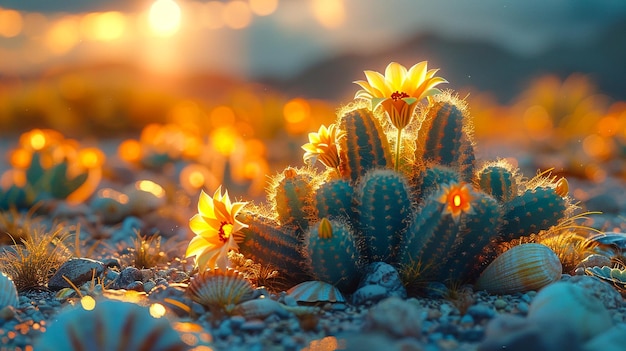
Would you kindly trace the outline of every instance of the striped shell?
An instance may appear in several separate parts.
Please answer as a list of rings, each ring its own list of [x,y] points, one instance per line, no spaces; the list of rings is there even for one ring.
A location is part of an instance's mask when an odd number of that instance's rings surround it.
[[[533,290],[537,290],[547,285],[560,279],[562,272],[562,266],[560,261],[556,254],[549,248],[545,245],[533,243],[529,243],[516,246],[503,253],[494,260],[482,273],[476,282],[475,286],[476,290],[485,290],[491,293],[498,294],[508,294]]]
[[[617,268],[612,268],[607,266],[599,267],[590,267],[585,270],[586,274],[594,276],[601,279],[609,282],[613,285],[623,290],[626,290],[626,270],[621,270]]]
[[[307,281],[294,286],[286,292],[298,302],[305,303],[333,302],[345,302],[345,298],[341,293],[334,285],[320,281]]]
[[[191,279],[187,291],[192,300],[208,308],[216,308],[224,310],[228,312],[236,305],[240,303],[254,298],[255,291],[252,285],[242,274],[235,270],[231,269],[216,269],[212,270],[207,270],[198,274]]]
[[[259,299],[251,300],[243,302],[235,307],[232,314],[243,316],[249,319],[264,319],[274,313],[280,317],[287,317],[289,313],[283,304],[268,298],[263,298]]]
[[[4,273],[0,272],[0,309],[10,306],[17,307],[19,302],[17,290],[14,283],[11,278]]]
[[[131,303],[112,300],[98,301],[93,310],[85,310],[78,305],[62,310],[35,344],[34,349],[40,351],[47,351],[66,350],[70,351],[93,350],[136,350],[169,351],[188,350],[189,346],[182,341],[179,335],[171,326],[170,322],[164,318],[156,319],[151,316],[148,308]]]

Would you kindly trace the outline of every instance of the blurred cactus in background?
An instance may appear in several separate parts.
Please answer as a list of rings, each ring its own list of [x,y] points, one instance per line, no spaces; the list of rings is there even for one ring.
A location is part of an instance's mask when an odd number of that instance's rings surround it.
[[[81,202],[87,199],[97,187],[102,177],[102,166],[105,161],[105,154],[97,148],[82,148],[76,140],[66,139],[57,131],[34,129],[32,131],[22,134],[19,143],[19,147],[9,152],[10,163],[14,167],[2,174],[0,194],[0,209],[7,209],[13,207],[20,209],[28,209],[38,202],[54,199],[63,199],[75,203]]]

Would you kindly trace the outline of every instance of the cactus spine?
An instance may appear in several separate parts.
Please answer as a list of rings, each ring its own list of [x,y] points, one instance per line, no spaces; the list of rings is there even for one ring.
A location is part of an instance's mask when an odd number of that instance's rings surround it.
[[[309,219],[314,211],[313,196],[312,198],[313,188],[313,177],[308,173],[291,168],[284,169],[282,180],[281,178],[275,186],[275,192],[273,196],[275,210],[278,215],[278,219],[281,225],[288,227],[295,227],[298,237],[302,238],[304,233],[308,228]]]
[[[375,168],[384,168],[389,164],[391,159],[388,142],[380,124],[371,111],[366,109],[358,109],[343,115],[340,119],[340,128],[346,133],[345,137],[340,139],[340,163],[339,168],[341,173],[344,177],[355,181],[369,170]]]
[[[496,161],[498,162],[488,164],[478,171],[476,177],[476,181],[480,189],[486,193],[491,195],[499,201],[503,202],[507,202],[513,199],[518,194],[518,177],[510,164],[504,161]]]
[[[357,284],[360,278],[358,270],[359,254],[358,254],[353,233],[348,224],[343,221],[322,219],[310,227],[307,249],[311,262],[312,275],[317,279],[333,284],[343,291],[353,291]]]

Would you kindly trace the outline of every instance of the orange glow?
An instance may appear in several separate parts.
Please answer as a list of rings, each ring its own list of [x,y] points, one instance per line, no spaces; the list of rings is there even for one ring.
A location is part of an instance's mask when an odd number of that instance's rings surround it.
[[[178,4],[172,0],[156,0],[149,9],[149,24],[152,31],[155,35],[166,37],[172,36],[179,31],[181,20],[181,10]]]
[[[0,177],[0,188],[5,189],[5,190],[9,188],[13,185],[18,186],[16,187],[21,187],[25,186],[26,182],[26,176],[24,170],[17,170],[11,169],[4,172]]]
[[[52,25],[46,34],[45,43],[48,48],[53,54],[60,55],[67,53],[79,42],[79,24],[76,18],[71,16],[66,16]]]
[[[471,195],[469,186],[466,184],[454,184],[446,186],[442,186],[443,192],[438,201],[445,205],[443,213],[451,214],[455,221],[459,220],[461,213],[472,213],[472,208],[471,201],[473,200],[473,196]]]
[[[603,159],[609,157],[611,152],[611,146],[606,139],[596,134],[593,134],[586,137],[583,141],[583,150],[590,156],[595,158],[599,158]]]
[[[36,129],[32,131],[31,132],[30,138],[29,142],[32,149],[37,151],[43,149],[46,145],[46,139],[45,134],[40,130]]]
[[[179,178],[181,186],[190,194],[197,194],[198,190],[204,187],[209,188],[213,188],[219,186],[219,181],[210,171],[206,166],[199,164],[189,164],[182,169]]]
[[[115,11],[108,11],[110,12],[98,13],[92,13],[85,16],[81,22],[81,31],[89,40],[110,41],[120,38],[124,33],[126,26],[126,18],[122,13]]]
[[[295,98],[286,103],[283,110],[284,117],[287,123],[294,124],[300,123],[306,120],[310,117],[310,107],[309,103],[305,100],[301,98]]]
[[[28,151],[24,149],[17,149],[10,153],[10,164],[15,168],[26,169],[30,165],[32,158],[32,154]]]
[[[9,38],[19,35],[23,28],[23,21],[22,17],[20,13],[14,10],[4,10],[0,9],[0,36],[3,36]]]
[[[251,10],[247,3],[243,1],[238,0],[234,0],[226,3],[223,11],[223,15],[224,23],[229,27],[233,29],[241,29],[247,27],[250,23],[252,19],[252,15]]]
[[[619,121],[617,117],[612,115],[601,118],[598,122],[598,131],[601,136],[606,137],[610,137],[617,134],[619,126]]]
[[[310,342],[308,346],[302,349],[302,351],[332,351],[344,349],[346,348],[345,340],[341,339],[337,339],[336,337],[332,336],[328,336],[318,340],[314,340]]]
[[[231,155],[234,151],[239,137],[236,130],[231,127],[220,127],[215,130],[211,133],[211,137],[213,148],[218,151],[221,155],[227,156]]]
[[[523,117],[524,124],[531,138],[538,140],[546,139],[550,136],[553,128],[553,124],[552,120],[546,110],[542,106],[536,105],[527,109],[524,114]]]
[[[137,140],[129,139],[122,142],[119,146],[118,150],[118,154],[124,161],[131,162],[138,162],[141,158],[142,154],[141,145]]]
[[[152,181],[148,180],[142,180],[135,183],[136,190],[137,189],[143,191],[148,192],[154,195],[159,198],[163,198],[165,195],[165,190],[158,184]]]
[[[235,114],[232,108],[225,106],[218,106],[211,111],[210,115],[210,119],[211,125],[215,128],[225,126],[232,126],[235,122]]]
[[[103,198],[107,198],[115,200],[121,204],[127,204],[129,200],[129,199],[127,195],[113,189],[109,188],[103,188],[105,189],[101,189],[98,193],[98,196]]]
[[[33,37],[42,35],[45,31],[48,25],[48,18],[41,13],[33,12],[24,14],[24,24],[23,31],[25,36],[29,37]]]
[[[311,4],[313,13],[318,22],[323,26],[330,29],[339,28],[345,21],[345,6],[343,0],[312,0]]]
[[[275,12],[278,6],[278,0],[249,0],[249,5],[251,10],[255,15],[262,16],[266,16],[271,14]]]
[[[78,156],[79,161],[80,159],[80,164],[84,167],[88,169],[99,167],[104,163],[105,156],[103,152],[96,148],[86,148],[79,151]]]

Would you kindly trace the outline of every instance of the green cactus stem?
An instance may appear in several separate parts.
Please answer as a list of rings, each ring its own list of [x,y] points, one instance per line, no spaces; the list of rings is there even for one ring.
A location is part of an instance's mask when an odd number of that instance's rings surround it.
[[[344,177],[355,181],[369,170],[375,168],[386,168],[391,159],[387,137],[384,133],[380,124],[370,110],[366,109],[358,109],[347,113],[341,117],[339,123],[341,130],[345,131],[345,136],[339,140],[340,160],[339,170]]]
[[[339,217],[354,218],[354,213],[352,207],[352,202],[354,190],[349,181],[342,179],[334,179],[320,185],[316,192],[316,205],[319,218],[329,217],[330,219]]]
[[[389,263],[394,263],[401,240],[409,224],[412,212],[409,188],[404,177],[395,171],[384,169],[376,169],[368,172],[362,179],[355,192],[355,199],[356,207],[359,217],[359,234],[364,238],[365,254],[370,261],[383,261]]]
[[[442,184],[457,183],[461,181],[459,174],[454,168],[446,166],[434,165],[431,167],[427,167],[421,174],[418,181],[419,185],[418,193],[421,198],[425,198],[434,192],[439,190]]]
[[[353,291],[358,283],[360,278],[358,264],[360,260],[353,233],[348,223],[344,221],[330,220],[323,218],[309,228],[309,239],[307,249],[311,262],[310,264],[314,278],[334,285],[341,290],[348,293]]]
[[[276,183],[273,199],[274,205],[280,224],[285,227],[291,227],[295,228],[299,238],[303,238],[304,233],[308,228],[309,219],[312,218],[315,209],[313,195],[313,178],[311,174],[288,167],[283,172],[283,177]]]
[[[422,119],[416,141],[415,160],[417,165],[434,164],[456,167],[464,180],[469,180],[473,174],[474,155],[472,142],[467,132],[469,120],[464,114],[465,108],[461,106],[461,102],[448,98],[448,99],[432,103]]]
[[[467,282],[475,280],[489,262],[485,262],[479,259],[483,250],[492,240],[498,236],[498,231],[499,227],[502,223],[502,211],[498,202],[492,197],[486,194],[472,190],[470,191],[472,198],[471,212],[466,214],[463,219],[463,224],[455,241],[441,270],[443,279],[449,279],[463,282]]]
[[[511,200],[517,195],[518,189],[518,177],[515,170],[514,171],[513,166],[504,161],[496,161],[498,162],[486,164],[476,175],[476,182],[480,189],[486,193],[489,194],[501,202],[507,202]]]
[[[556,192],[554,188],[545,186],[527,190],[523,193],[505,204],[504,223],[501,231],[503,240],[508,241],[540,232],[558,224],[560,220],[564,218],[569,205],[566,198],[562,197]]]
[[[280,227],[276,222],[258,215],[250,213],[241,213],[239,220],[249,225],[241,230],[245,236],[243,242],[239,244],[239,250],[246,257],[251,259],[255,262],[264,265],[269,265],[278,268],[281,275],[286,278],[292,283],[296,284],[310,279],[309,270],[306,266],[307,257],[305,256],[304,243],[296,237],[295,228],[285,227]]]

